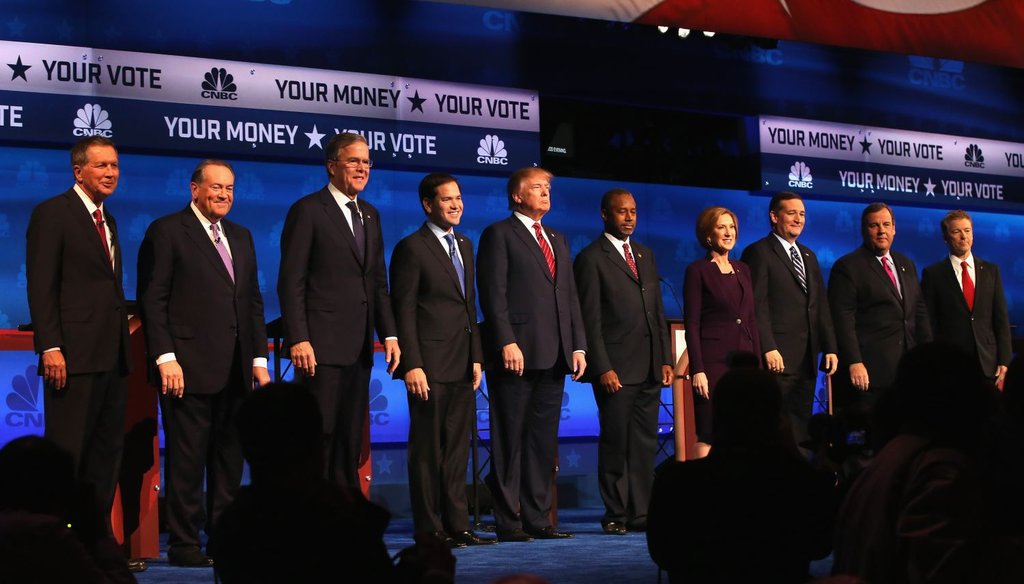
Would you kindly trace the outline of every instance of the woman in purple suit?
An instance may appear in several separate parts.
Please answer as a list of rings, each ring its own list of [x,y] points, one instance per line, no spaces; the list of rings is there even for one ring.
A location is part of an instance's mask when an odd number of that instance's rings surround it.
[[[684,308],[685,332],[694,397],[694,406],[697,435],[697,457],[704,457],[710,449],[712,432],[711,401],[715,385],[726,371],[731,355],[737,352],[761,353],[754,311],[754,291],[749,267],[741,261],[729,259],[729,254],[736,244],[738,229],[736,215],[725,207],[716,206],[705,209],[698,218],[696,228],[697,239],[708,252],[706,257],[687,266],[684,282]]]

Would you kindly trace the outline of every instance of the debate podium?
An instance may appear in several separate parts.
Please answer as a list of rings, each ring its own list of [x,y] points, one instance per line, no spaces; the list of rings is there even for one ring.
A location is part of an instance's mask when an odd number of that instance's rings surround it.
[[[159,541],[158,501],[160,486],[160,464],[157,417],[157,392],[147,381],[144,339],[140,319],[133,315],[129,319],[129,330],[134,372],[129,376],[125,424],[125,442],[119,482],[110,514],[113,533],[118,542],[123,544],[129,556],[135,558],[155,558],[160,556]],[[13,356],[23,352],[24,356],[11,357],[15,360],[24,360],[24,383],[27,389],[22,396],[25,406],[36,407],[35,412],[16,412],[21,422],[19,435],[43,434],[42,389],[42,381],[35,375],[39,357],[34,353],[32,327],[22,327],[29,330],[0,330],[0,352]]]

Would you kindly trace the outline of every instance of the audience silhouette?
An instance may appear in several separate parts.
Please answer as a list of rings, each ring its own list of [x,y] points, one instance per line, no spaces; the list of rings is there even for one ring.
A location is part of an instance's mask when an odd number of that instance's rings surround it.
[[[215,570],[224,583],[349,582],[451,583],[454,576],[454,558],[442,541],[425,537],[417,538],[417,544],[400,552],[397,566],[392,562],[382,538],[390,517],[386,510],[366,500],[358,490],[345,488],[323,478],[324,442],[319,409],[312,395],[302,386],[272,383],[250,395],[240,409],[237,420],[244,455],[250,466],[251,484],[242,488],[233,503],[225,510],[208,546],[215,561]]]
[[[668,575],[671,583],[806,582],[810,560],[829,554],[835,506],[834,474],[813,467],[799,454],[782,412],[780,390],[771,372],[743,366],[730,370],[719,381],[712,406],[714,440],[708,457],[685,462],[667,461],[657,473],[648,519],[648,545],[651,557]]]
[[[994,388],[985,380],[976,359],[956,347],[942,343],[926,343],[911,350],[902,358],[883,418],[891,436],[852,485],[839,513],[833,572],[855,575],[875,584],[929,582],[971,582],[992,580],[982,577],[987,550],[984,520],[986,504],[979,456],[990,440],[995,402]]]
[[[0,582],[62,582],[123,584],[137,581],[128,569],[123,551],[110,535],[104,513],[93,490],[75,479],[73,457],[42,436],[24,436],[11,441],[0,450]]]

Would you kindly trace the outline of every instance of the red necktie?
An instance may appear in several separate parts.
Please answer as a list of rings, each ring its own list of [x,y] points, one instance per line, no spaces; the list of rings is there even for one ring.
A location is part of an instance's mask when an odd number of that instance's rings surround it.
[[[111,260],[111,255],[105,229],[103,215],[101,210],[98,209],[93,212],[93,216],[95,220],[95,225],[99,236],[100,242],[105,252],[109,263]]]
[[[968,263],[965,261],[961,263],[962,271],[962,283],[964,296],[968,307],[971,312],[973,312],[975,295],[975,287],[968,270]]]
[[[638,278],[638,272],[636,264],[634,259],[630,251],[629,244],[627,243],[623,243],[623,249],[626,262],[635,277]]]
[[[536,235],[539,244],[542,252],[545,257],[548,268],[553,279],[556,273],[555,260],[552,251],[545,238],[543,237],[540,223],[535,222],[533,225]]]
[[[882,257],[881,260],[883,266],[888,276],[897,292],[901,296],[899,286],[898,286],[895,274],[890,266],[890,261],[887,257]]]

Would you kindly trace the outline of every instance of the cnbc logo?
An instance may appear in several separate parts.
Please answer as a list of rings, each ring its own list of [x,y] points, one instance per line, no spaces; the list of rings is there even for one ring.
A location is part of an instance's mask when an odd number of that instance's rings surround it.
[[[231,74],[227,72],[225,68],[220,68],[214,67],[204,74],[204,78],[201,84],[202,89],[201,96],[205,98],[223,100],[237,100],[237,87]]]
[[[43,428],[43,414],[39,410],[39,392],[40,379],[37,374],[37,366],[29,366],[25,371],[24,375],[16,375],[12,381],[12,389],[7,395],[5,401],[7,407],[10,411],[4,417],[5,424],[10,427],[23,428]]]
[[[908,56],[909,65],[908,80],[912,85],[923,87],[961,91],[965,89],[966,81],[964,73],[965,65],[963,61],[917,56]]]
[[[813,188],[813,179],[810,168],[803,161],[797,161],[790,167],[790,171],[788,177],[789,180],[788,185],[791,187],[796,187],[809,189]]]
[[[496,135],[487,134],[479,142],[477,162],[481,164],[499,165],[508,166],[507,152],[504,142]]]
[[[967,148],[964,157],[965,162],[964,163],[965,167],[978,168],[985,168],[985,160],[981,148],[976,144],[971,143]]]
[[[381,426],[388,425],[390,421],[390,417],[387,411],[388,403],[388,399],[383,393],[383,383],[378,379],[373,379],[370,384],[369,391],[369,416],[371,424]]]
[[[112,123],[108,112],[103,109],[99,104],[86,104],[76,112],[76,117],[73,123],[74,127],[73,134],[80,137],[97,136],[102,136],[110,139],[113,135],[112,130]]]

